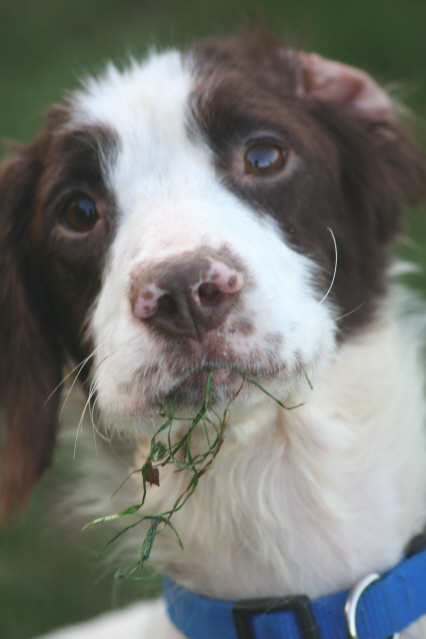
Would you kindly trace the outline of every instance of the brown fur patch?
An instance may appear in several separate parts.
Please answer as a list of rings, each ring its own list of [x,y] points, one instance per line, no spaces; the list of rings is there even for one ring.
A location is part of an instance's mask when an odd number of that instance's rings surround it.
[[[60,382],[62,363],[67,351],[79,362],[91,348],[82,341],[85,318],[100,286],[100,276],[106,249],[104,237],[108,235],[112,222],[105,212],[97,233],[90,237],[73,237],[65,232],[61,220],[61,201],[72,192],[87,192],[106,210],[113,206],[102,180],[100,145],[107,136],[111,145],[107,132],[85,130],[77,132],[63,129],[67,119],[67,108],[63,105],[52,110],[46,127],[34,142],[19,149],[0,169],[0,398],[3,409],[3,423],[1,441],[0,492],[0,508],[5,517],[15,509],[23,510],[35,482],[50,462],[57,428],[58,392],[48,398]]]

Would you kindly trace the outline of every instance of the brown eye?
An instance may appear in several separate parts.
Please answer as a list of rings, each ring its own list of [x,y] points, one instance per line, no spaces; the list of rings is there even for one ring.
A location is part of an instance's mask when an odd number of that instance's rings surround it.
[[[71,201],[67,206],[63,214],[63,218],[69,228],[78,233],[83,233],[92,230],[99,218],[96,206],[94,202],[91,198],[82,196]]]
[[[265,143],[258,143],[253,145],[247,150],[244,158],[246,171],[251,174],[257,176],[267,176],[275,174],[283,168],[286,162],[287,156],[287,152],[278,145]]]

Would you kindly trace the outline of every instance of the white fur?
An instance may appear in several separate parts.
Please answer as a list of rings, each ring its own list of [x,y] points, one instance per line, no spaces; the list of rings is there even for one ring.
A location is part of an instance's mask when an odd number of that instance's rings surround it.
[[[404,547],[424,526],[426,519],[426,461],[424,380],[420,349],[425,331],[424,309],[401,313],[413,303],[409,296],[394,290],[369,329],[336,347],[337,313],[316,287],[317,265],[290,247],[275,223],[241,202],[217,180],[210,151],[200,139],[194,142],[186,133],[186,102],[194,80],[176,52],[153,57],[144,67],[135,66],[121,76],[111,67],[104,78],[91,83],[75,97],[76,121],[108,125],[121,142],[115,161],[108,166],[108,182],[118,201],[119,221],[101,291],[91,315],[90,330],[96,346],[93,384],[97,392],[97,407],[105,425],[134,437],[136,451],[133,467],[140,467],[156,415],[155,392],[167,393],[179,380],[163,367],[149,380],[140,377],[141,370],[169,357],[167,350],[132,313],[128,296],[133,273],[205,246],[217,251],[226,247],[246,266],[251,284],[242,295],[244,312],[234,310],[217,333],[238,364],[254,366],[276,373],[274,380],[262,380],[268,389],[289,405],[306,402],[294,411],[286,411],[247,384],[232,406],[225,442],[212,470],[208,472],[185,507],[172,518],[185,544],[183,553],[167,530],[161,533],[154,547],[153,560],[184,586],[214,597],[237,599],[304,593],[313,598],[350,587],[367,573],[389,569],[401,560]],[[58,639],[112,637],[171,639],[181,636],[171,627],[160,604],[137,608],[51,636]],[[127,506],[140,497],[140,485],[131,480],[111,502],[109,498],[129,469],[115,459],[117,474],[112,473],[113,461],[103,462],[81,491],[95,508],[90,517]],[[186,486],[187,476],[162,469],[160,488],[152,486],[148,493],[146,512],[157,512],[172,504]],[[137,528],[123,538],[122,552],[137,555],[144,532]],[[249,336],[231,331],[238,319],[251,319],[255,332]],[[426,638],[426,626],[419,623],[407,637]],[[271,334],[284,338],[272,350],[268,342]],[[105,498],[89,493],[94,484],[102,486]]]

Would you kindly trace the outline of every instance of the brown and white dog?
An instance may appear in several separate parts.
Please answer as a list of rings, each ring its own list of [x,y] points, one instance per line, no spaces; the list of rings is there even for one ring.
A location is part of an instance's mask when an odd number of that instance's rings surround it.
[[[158,406],[174,391],[183,408],[200,406],[208,370],[214,369],[215,410],[222,411],[241,386],[241,371],[288,405],[303,404],[293,411],[285,411],[254,385],[246,382],[230,407],[226,439],[213,467],[201,480],[193,496],[172,519],[184,542],[184,553],[165,529],[158,537],[152,559],[178,583],[195,592],[227,600],[305,594],[312,599],[349,588],[368,573],[386,571],[400,562],[411,539],[423,531],[426,523],[426,448],[424,378],[421,351],[426,325],[423,306],[389,280],[396,271],[387,249],[400,232],[403,205],[415,205],[426,193],[426,160],[397,120],[390,99],[368,75],[356,69],[255,37],[201,43],[182,52],[155,53],[121,71],[110,65],[102,76],[88,80],[63,103],[52,108],[42,133],[2,165],[0,175],[0,389],[4,421],[0,495],[4,514],[24,508],[34,484],[50,461],[57,429],[59,396],[51,392],[61,384],[64,363],[74,360],[96,407],[96,425],[113,442],[125,440],[133,452],[127,463],[104,461],[95,515],[130,503],[141,487],[130,481],[111,503],[109,497],[130,469],[140,466],[144,448],[159,423]],[[160,603],[140,606],[56,635],[62,637],[181,638]],[[165,470],[147,495],[147,513],[171,506],[187,484],[187,476]],[[137,528],[125,542],[136,552],[144,533]],[[409,637],[426,637],[426,625],[418,622]]]

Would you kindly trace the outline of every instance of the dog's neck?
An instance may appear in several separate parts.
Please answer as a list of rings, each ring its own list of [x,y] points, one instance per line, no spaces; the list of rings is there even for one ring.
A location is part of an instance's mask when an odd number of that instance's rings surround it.
[[[422,529],[426,520],[426,439],[424,429],[423,375],[420,363],[418,334],[423,330],[417,318],[398,320],[389,311],[372,328],[342,345],[333,365],[316,381],[306,404],[294,411],[285,411],[268,402],[251,415],[250,423],[235,424],[230,430],[213,469],[202,478],[194,494],[172,520],[184,543],[184,552],[179,548],[173,535],[160,534],[154,546],[153,558],[177,581],[188,588],[219,598],[237,599],[305,593],[313,598],[349,587],[369,572],[387,570],[399,561],[409,540]],[[161,488],[154,487],[148,491],[147,512],[157,512],[172,504],[186,486],[188,478],[172,471],[161,474]],[[140,543],[142,536],[136,527],[131,545]],[[403,333],[400,324],[408,327]]]

